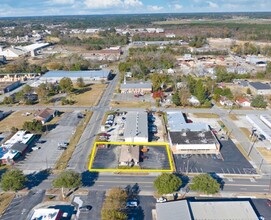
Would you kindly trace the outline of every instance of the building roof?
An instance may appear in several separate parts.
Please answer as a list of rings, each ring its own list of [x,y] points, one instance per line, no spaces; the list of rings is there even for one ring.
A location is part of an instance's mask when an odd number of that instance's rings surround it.
[[[259,219],[256,214],[249,201],[203,201],[199,202],[195,201],[196,202],[190,202],[189,204],[191,208],[193,215],[194,219],[199,220],[223,220],[227,219],[234,220],[257,220]]]
[[[254,82],[250,82],[249,84],[254,88],[257,90],[270,90],[271,88],[270,84],[268,83]]]
[[[181,201],[177,201],[162,203],[156,203],[157,220],[192,220],[189,210],[188,205],[186,200],[179,200]]]
[[[33,114],[37,117],[40,118],[45,119],[53,115],[54,115],[55,111],[55,110],[48,108],[42,110],[38,110]]]
[[[120,156],[119,158],[119,162],[131,162],[133,160],[135,162],[139,162],[139,158],[140,152],[139,146],[125,145],[123,146],[121,146]]]
[[[122,84],[120,85],[120,89],[152,89],[152,83],[125,83],[127,84]]]
[[[250,104],[250,101],[246,98],[240,98],[236,99],[236,102],[240,103],[249,102]]]
[[[187,123],[185,118],[182,112],[180,111],[176,111],[178,112],[167,112],[168,127],[169,131],[173,132],[174,131],[180,131],[185,130],[196,131],[209,130],[209,128],[207,124],[203,123]]]
[[[61,211],[59,209],[49,208],[41,208],[39,209],[35,209],[33,215],[32,215],[30,220],[55,220],[59,218],[60,217]]]
[[[17,55],[18,56],[19,56],[23,55],[27,52],[19,48],[15,48],[11,47],[9,48],[7,48],[6,51],[9,51]]]
[[[107,78],[110,73],[110,70],[104,69],[100,69],[102,70],[97,70],[79,71],[50,71],[44,74],[44,75],[40,78],[45,80],[48,78],[62,78],[66,77],[73,78],[81,78],[79,77],[86,78],[94,78],[98,77]]]
[[[0,82],[0,90],[3,90],[9,86],[13,85],[14,84],[19,83],[19,81],[13,81],[11,82]]]
[[[124,138],[135,137],[141,137],[148,138],[148,125],[147,112],[142,111],[140,112],[128,112],[126,116],[126,122],[124,128]]]
[[[215,137],[211,131],[196,131],[184,130],[181,132],[170,132],[170,137],[173,144],[212,144],[216,144],[217,142],[216,138]]]
[[[9,149],[17,151],[21,153],[26,149],[28,145],[26,144],[21,143],[17,142],[18,143],[14,143],[13,146]]]
[[[24,50],[27,51],[31,51],[35,50],[40,49],[42,48],[50,45],[50,43],[33,43],[35,44],[28,45],[23,47]]]

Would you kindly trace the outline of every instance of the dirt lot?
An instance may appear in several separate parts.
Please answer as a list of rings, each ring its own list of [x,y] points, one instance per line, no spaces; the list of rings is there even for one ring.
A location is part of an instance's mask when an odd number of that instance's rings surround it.
[[[257,147],[257,149],[268,163],[271,163],[271,150],[267,150],[266,148],[262,147]]]
[[[34,111],[29,111],[23,110],[21,111],[17,111],[8,116],[1,121],[0,122],[0,132],[5,132],[10,131],[12,127],[17,127],[15,128],[21,129],[25,121],[30,121],[33,119],[33,115],[32,115]],[[25,113],[28,112],[32,114],[27,116],[26,117]]]

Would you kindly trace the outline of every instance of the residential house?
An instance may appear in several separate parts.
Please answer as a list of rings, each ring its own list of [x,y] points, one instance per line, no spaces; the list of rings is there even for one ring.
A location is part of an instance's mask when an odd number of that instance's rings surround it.
[[[57,111],[49,108],[47,108],[43,110],[38,110],[34,113],[35,119],[41,121],[42,123],[43,124],[44,124],[50,120],[57,115]]]
[[[122,148],[121,149],[119,159],[119,165],[124,166],[132,166],[137,165],[139,164],[140,150],[139,146],[125,145],[120,147]]]
[[[191,105],[195,106],[199,106],[200,104],[200,102],[197,97],[196,97],[192,95],[191,95],[189,99],[188,100]]]
[[[250,107],[251,105],[251,103],[249,99],[245,98],[238,98],[236,101],[236,102],[239,106],[246,107]]]
[[[219,101],[221,105],[228,107],[231,107],[235,104],[233,102],[224,96],[221,96],[220,101]]]

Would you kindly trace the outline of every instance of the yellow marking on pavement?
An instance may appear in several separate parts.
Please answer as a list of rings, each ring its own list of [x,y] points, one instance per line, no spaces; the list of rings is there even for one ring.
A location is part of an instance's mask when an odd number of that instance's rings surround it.
[[[253,187],[251,186],[256,187],[269,187],[269,185],[259,185],[245,184],[225,184],[225,186],[244,186]]]
[[[94,172],[115,172],[136,173],[140,173],[159,172],[173,172],[173,160],[170,153],[169,144],[167,143],[160,142],[160,143],[140,142],[95,142],[91,154],[89,164],[89,171]],[[110,144],[113,145],[141,145],[146,146],[161,147],[161,146],[166,148],[166,150],[168,157],[169,161],[170,169],[159,170],[153,169],[121,169],[123,168],[108,169],[98,168],[100,169],[92,168],[96,153],[97,145],[101,145],[99,144],[104,145]]]

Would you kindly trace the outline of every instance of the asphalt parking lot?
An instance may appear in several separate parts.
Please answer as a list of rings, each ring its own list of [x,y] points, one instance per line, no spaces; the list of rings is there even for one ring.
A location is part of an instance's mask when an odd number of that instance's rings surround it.
[[[80,211],[79,218],[81,220],[100,220],[101,218],[101,210],[105,196],[105,192],[103,191],[89,191],[88,195],[86,196],[80,196],[80,198],[83,202],[83,206],[86,205],[91,205],[92,207],[93,208],[89,211]]]
[[[63,150],[58,150],[58,142],[69,142],[71,138],[75,131],[78,124],[81,119],[77,118],[78,110],[73,112],[67,112],[63,114],[58,122],[54,128],[43,135],[40,139],[44,141],[43,143],[35,143],[34,146],[41,148],[30,152],[26,154],[25,158],[16,164],[16,168],[17,167],[22,170],[26,173],[29,173],[47,169],[49,168],[53,168],[56,162],[60,156],[63,152]]]
[[[1,216],[0,220],[14,220],[12,219],[21,220],[25,220],[28,214],[31,210],[31,209],[37,205],[41,202],[42,202],[45,192],[45,190],[40,190],[36,191],[31,191],[25,196],[18,196],[14,198],[8,207],[5,211],[3,215]]]
[[[222,145],[221,152],[221,158],[216,156],[215,154],[211,155],[203,155],[197,154],[188,156],[188,158],[181,158],[184,156],[178,155],[174,155],[174,159],[177,171],[185,173],[201,173],[214,172],[220,174],[255,174],[257,173],[253,166],[251,165],[237,148],[233,142],[230,139],[226,140],[220,141]]]
[[[139,164],[142,170],[143,169],[155,169],[160,170],[165,169],[169,170],[170,169],[170,165],[168,155],[165,146],[147,146],[148,150],[148,152],[144,153],[140,152],[140,160]],[[92,165],[92,169],[110,169],[108,168],[114,169],[118,168],[118,164],[120,152],[120,146],[114,145],[112,145],[108,148],[97,148],[97,151]]]
[[[128,219],[141,220],[148,220],[152,219],[152,209],[156,208],[155,207],[156,202],[153,196],[138,196],[139,206],[135,208],[127,208]]]
[[[151,94],[146,94],[142,96],[136,97],[135,98],[134,94],[127,93],[127,94],[122,93],[118,93],[117,95],[116,93],[113,99],[115,101],[123,101],[127,102],[128,101],[141,102],[143,101],[150,102],[154,99],[151,96]]]

